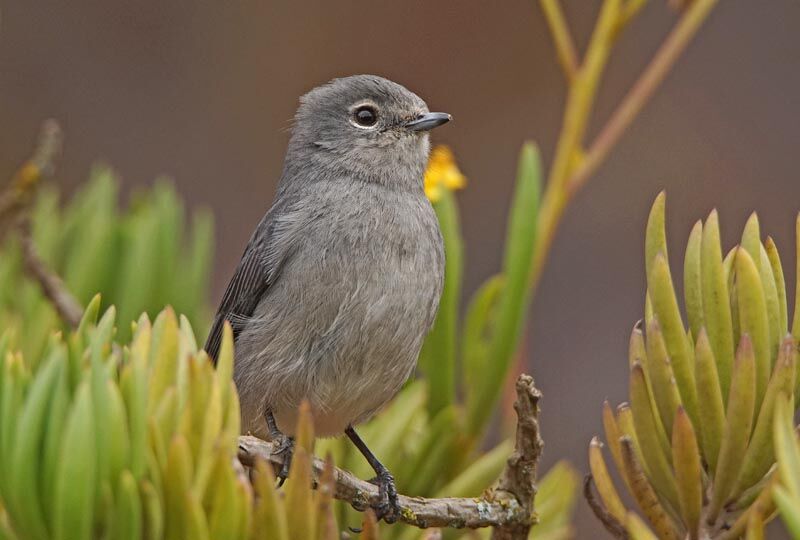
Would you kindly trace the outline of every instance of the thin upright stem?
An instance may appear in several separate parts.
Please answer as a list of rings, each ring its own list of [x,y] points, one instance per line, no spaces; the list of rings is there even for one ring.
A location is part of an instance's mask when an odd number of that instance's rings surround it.
[[[619,18],[621,4],[620,0],[606,0],[602,7],[583,63],[577,76],[571,84],[557,147],[541,206],[539,211],[536,244],[531,274],[531,283],[534,290],[539,279],[556,230],[569,199],[568,180],[571,172],[582,159],[582,142],[593,106],[599,82],[608,60],[613,39]]]
[[[571,82],[575,77],[579,68],[578,57],[575,45],[564,16],[559,0],[540,0],[541,6],[543,11],[555,45],[557,57],[567,80]]]
[[[536,243],[530,279],[534,291],[539,281],[553,241],[565,209],[575,194],[597,170],[664,79],[719,0],[695,0],[674,27],[652,60],[609,119],[587,151],[583,151],[583,139],[594,102],[597,86],[607,61],[611,46],[619,30],[627,24],[645,2],[632,0],[622,6],[615,0],[605,0],[584,61],[571,83],[561,131],[547,185],[539,210]],[[543,7],[553,2],[542,0]],[[546,17],[550,18],[545,8]]]
[[[587,152],[581,166],[576,169],[569,183],[569,188],[572,193],[581,188],[603,162],[624,133],[665,78],[703,23],[718,0],[696,0],[689,8],[666,39],[651,62],[633,86],[607,122]]]

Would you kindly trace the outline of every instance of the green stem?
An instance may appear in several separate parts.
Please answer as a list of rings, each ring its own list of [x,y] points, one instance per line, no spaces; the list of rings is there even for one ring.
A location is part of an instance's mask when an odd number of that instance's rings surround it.
[[[578,59],[575,45],[565,20],[563,12],[560,5],[559,0],[540,0],[541,7],[551,32],[556,50],[557,57],[563,69],[565,76],[569,82],[573,81],[578,71]]]
[[[570,88],[561,131],[543,200],[539,212],[539,221],[531,277],[531,286],[534,291],[539,280],[557,228],[567,204],[571,197],[571,192],[567,189],[570,172],[574,169],[576,161],[581,161],[581,147],[596,95],[597,86],[607,63],[620,12],[620,0],[606,0],[601,10],[584,62]]]
[[[695,0],[670,33],[653,59],[607,122],[585,155],[580,154],[580,140],[590,113],[596,86],[591,87],[591,92],[581,92],[571,89],[563,126],[549,180],[540,210],[531,280],[534,291],[538,284],[553,240],[566,207],[576,193],[596,171],[664,79],[719,0]],[[588,70],[592,55],[592,44],[582,71]],[[604,67],[606,58],[598,57],[596,69]],[[572,86],[581,86],[580,76]],[[600,76],[599,70],[594,76]]]
[[[662,82],[708,16],[718,0],[696,0],[676,25],[662,45],[651,62],[622,101],[591,146],[581,165],[575,172],[570,182],[570,195],[582,187],[591,175],[595,172]]]

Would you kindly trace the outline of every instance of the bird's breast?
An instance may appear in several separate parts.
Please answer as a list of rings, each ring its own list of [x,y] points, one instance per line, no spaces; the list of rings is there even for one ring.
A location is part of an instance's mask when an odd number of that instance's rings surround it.
[[[442,289],[444,262],[442,242],[435,214],[426,199],[415,197],[390,197],[379,200],[339,199],[336,205],[316,204],[317,213],[302,224],[287,260],[274,284],[257,308],[255,316],[237,343],[237,363],[260,365],[258,379],[244,382],[266,404],[278,412],[292,410],[306,397],[321,417],[357,423],[367,418],[392,398],[412,373],[425,336],[433,323]]]

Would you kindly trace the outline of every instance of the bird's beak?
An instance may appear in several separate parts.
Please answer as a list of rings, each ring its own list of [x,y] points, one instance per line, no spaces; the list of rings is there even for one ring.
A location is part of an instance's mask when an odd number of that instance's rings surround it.
[[[439,112],[430,112],[421,115],[415,119],[410,121],[405,124],[406,128],[413,131],[428,131],[448,122],[452,119],[451,114]]]

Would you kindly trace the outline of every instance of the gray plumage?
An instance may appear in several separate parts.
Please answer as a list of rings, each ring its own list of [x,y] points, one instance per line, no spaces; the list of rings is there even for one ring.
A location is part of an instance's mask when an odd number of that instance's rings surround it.
[[[441,113],[431,113],[419,97],[397,84],[376,76],[362,75],[335,80],[308,93],[300,100],[275,201],[254,232],[222,300],[205,348],[214,359],[217,355],[224,320],[232,322],[236,346],[234,376],[241,399],[243,430],[265,435],[264,412],[271,409],[281,431],[292,434],[298,406],[305,397],[310,401],[318,436],[341,434],[347,427],[367,420],[394,396],[413,371],[424,338],[433,323],[443,285],[444,253],[437,218],[423,190],[423,176],[429,152],[428,130],[450,119]],[[359,111],[366,108],[377,114],[375,126],[360,126]]]

